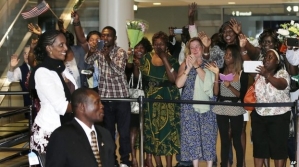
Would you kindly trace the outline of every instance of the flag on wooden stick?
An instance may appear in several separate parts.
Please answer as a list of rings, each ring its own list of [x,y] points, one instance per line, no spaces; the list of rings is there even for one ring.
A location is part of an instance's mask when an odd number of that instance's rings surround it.
[[[26,12],[21,13],[24,19],[27,19],[39,16],[40,15],[48,10],[49,10],[50,7],[47,2],[43,1],[42,2],[37,5],[37,6]]]

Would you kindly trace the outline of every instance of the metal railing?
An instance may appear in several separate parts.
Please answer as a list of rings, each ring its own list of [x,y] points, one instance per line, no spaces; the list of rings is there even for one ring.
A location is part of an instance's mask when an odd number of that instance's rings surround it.
[[[241,103],[225,102],[207,101],[187,100],[169,100],[153,99],[149,99],[145,98],[141,95],[140,97],[136,99],[125,98],[101,98],[101,101],[119,101],[134,102],[138,102],[139,104],[139,109],[140,113],[139,117],[140,123],[140,147],[139,151],[140,167],[144,167],[144,156],[143,137],[144,133],[143,132],[143,127],[144,121],[143,114],[144,116],[143,109],[143,104],[149,102],[154,102],[173,103],[177,103],[198,104],[220,105],[233,106],[244,106],[265,107],[287,107],[287,106],[296,108],[296,113],[297,117],[298,118],[299,114],[298,108],[299,104],[298,99],[294,102],[276,103],[261,103],[247,104]],[[296,126],[297,126],[296,138],[297,144],[298,142],[299,143],[297,136],[299,136],[299,130],[298,132],[299,126],[298,119],[297,119]],[[297,158],[296,157],[298,163],[299,158],[299,154],[296,154]],[[298,143],[297,145],[297,150],[299,150],[299,144]],[[297,162],[297,167],[299,167],[299,165]]]
[[[139,104],[139,111],[140,111],[139,115],[140,141],[139,157],[140,161],[140,167],[144,167],[144,149],[143,144],[144,140],[143,138],[144,134],[143,129],[144,120],[143,115],[144,115],[143,110],[143,104],[149,102],[153,102],[174,103],[178,103],[199,104],[221,105],[232,106],[245,106],[266,107],[280,107],[284,106],[295,107],[295,111],[298,119],[299,114],[299,109],[298,111],[299,102],[297,99],[295,102],[275,103],[265,103],[245,104],[241,103],[225,102],[206,101],[188,100],[169,100],[151,99],[143,98],[145,97],[141,96],[140,97],[136,99],[128,98],[101,98],[102,101],[113,101],[134,102],[138,102]],[[26,108],[16,108],[16,110],[13,110],[11,114],[5,114],[1,115],[0,113],[0,119],[2,115],[3,116],[7,116],[15,114],[24,112],[27,109],[27,112],[29,109],[30,115],[30,119],[32,114],[31,112],[31,108]],[[0,95],[19,95],[28,94],[28,92],[16,91],[4,92],[0,91]],[[299,150],[299,146],[298,144],[299,142],[297,136],[299,136],[299,124],[298,120],[297,118],[296,122],[296,133],[297,150]],[[21,156],[25,154],[26,150],[20,150],[22,151],[17,154]],[[33,120],[31,118],[29,121],[29,127],[33,126],[32,125]],[[5,161],[15,157],[18,155],[14,155],[9,158],[5,158]],[[11,150],[8,148],[2,148],[1,150],[1,144],[0,146],[0,151],[3,150]],[[299,158],[299,154],[295,155],[298,163]],[[11,149],[12,151],[16,151],[15,149]],[[297,167],[299,167],[299,164],[297,163]],[[8,109],[12,107],[6,107]],[[0,160],[0,163],[4,161]]]
[[[0,140],[0,152],[17,152],[4,158],[0,159],[0,163],[17,158],[21,156],[24,156],[28,154],[30,150],[29,148],[11,148],[11,147],[25,142],[29,142],[30,134],[30,130],[31,126],[29,122],[28,130],[25,129],[7,136],[8,137],[2,138]],[[3,118],[13,116],[19,114],[31,113],[31,107],[0,107],[0,111],[8,111],[0,113],[0,119]],[[18,95],[29,94],[29,92],[13,91],[8,92],[2,91],[1,93],[0,91],[0,95]]]

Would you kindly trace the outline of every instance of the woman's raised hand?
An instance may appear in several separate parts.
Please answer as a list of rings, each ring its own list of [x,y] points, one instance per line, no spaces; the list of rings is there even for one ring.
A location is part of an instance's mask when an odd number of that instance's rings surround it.
[[[217,63],[213,62],[211,63],[207,63],[205,64],[205,68],[206,68],[211,71],[215,74],[219,74],[219,69],[216,64]]]
[[[20,59],[19,60],[18,55],[15,54],[11,56],[10,65],[10,67],[14,69],[14,67],[15,69],[18,64]]]
[[[194,18],[195,11],[197,10],[197,4],[194,2],[189,5],[188,6],[188,17],[193,17]]]
[[[239,23],[236,19],[231,19],[230,22],[230,26],[234,32],[238,35],[242,33],[242,29],[240,21]]]
[[[71,14],[71,16],[74,20],[73,19],[74,23],[78,23],[80,20],[78,13],[76,11],[72,11]]]
[[[37,35],[41,35],[42,34],[42,30],[41,29],[38,25],[39,24],[33,25],[33,23],[29,23],[28,26],[29,31]]]
[[[204,46],[205,47],[209,47],[211,44],[211,39],[207,36],[205,32],[202,31],[198,33],[198,36],[201,40]]]
[[[243,34],[241,34],[238,36],[239,40],[239,44],[241,48],[245,47],[245,46],[248,41],[247,42],[247,37]]]

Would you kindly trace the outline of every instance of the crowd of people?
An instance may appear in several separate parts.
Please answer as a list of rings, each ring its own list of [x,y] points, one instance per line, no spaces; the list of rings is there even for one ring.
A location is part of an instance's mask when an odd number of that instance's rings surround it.
[[[11,57],[10,68],[7,75],[10,81],[20,81],[23,91],[31,91],[31,98],[24,95],[24,106],[33,104],[36,114],[31,131],[30,148],[38,152],[46,166],[68,166],[139,167],[136,151],[139,145],[139,115],[131,113],[130,101],[101,101],[101,98],[129,98],[128,81],[132,74],[135,86],[141,73],[145,98],[161,100],[197,100],[201,101],[242,103],[248,88],[254,81],[257,103],[269,103],[290,102],[299,97],[295,91],[290,94],[290,76],[298,74],[299,54],[298,48],[288,46],[286,53],[281,53],[279,49],[280,43],[275,30],[266,29],[260,34],[258,47],[252,45],[242,31],[241,23],[234,19],[223,23],[219,30],[211,38],[204,32],[197,33],[194,23],[194,15],[197,7],[195,2],[189,6],[188,15],[189,25],[183,27],[181,41],[177,40],[171,26],[168,35],[161,31],[154,34],[151,42],[145,37],[133,48],[127,51],[116,45],[117,31],[111,26],[104,27],[101,32],[91,30],[85,38],[78,13],[72,11],[73,25],[75,36],[63,27],[63,20],[58,20],[59,30],[48,30],[42,33],[38,25],[28,24],[29,30],[39,36],[38,41],[32,40],[30,45],[23,48],[24,63],[17,68],[19,60],[17,54]],[[144,137],[145,167],[162,167],[162,156],[165,157],[166,167],[172,167],[172,157],[176,155],[177,167],[188,166],[198,167],[200,161],[205,161],[207,167],[215,166],[220,159],[220,167],[232,167],[232,159],[233,147],[236,151],[236,167],[246,167],[245,159],[246,145],[246,123],[250,112],[254,163],[255,167],[269,167],[269,159],[274,159],[275,167],[285,167],[288,156],[294,165],[295,160],[294,135],[290,135],[290,123],[294,121],[294,107],[256,107],[253,111],[247,111],[241,106],[230,106],[203,104],[149,102],[144,104]],[[263,65],[257,67],[256,73],[246,73],[243,69],[243,61],[256,61],[261,60]],[[216,157],[216,144],[219,129],[221,152],[220,157]],[[116,141],[118,141],[120,161],[117,156]],[[127,61],[131,55],[134,61]],[[83,69],[91,73],[82,73]],[[73,42],[76,36],[77,45]]]

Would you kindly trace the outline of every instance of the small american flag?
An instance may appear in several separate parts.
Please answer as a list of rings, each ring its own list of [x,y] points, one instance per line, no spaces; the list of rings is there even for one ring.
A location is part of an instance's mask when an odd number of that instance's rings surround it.
[[[24,19],[27,19],[39,16],[41,14],[47,11],[50,7],[45,1],[43,1],[35,7],[33,8],[29,11],[21,13]]]

